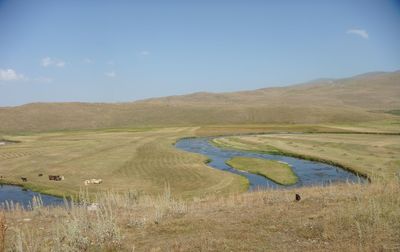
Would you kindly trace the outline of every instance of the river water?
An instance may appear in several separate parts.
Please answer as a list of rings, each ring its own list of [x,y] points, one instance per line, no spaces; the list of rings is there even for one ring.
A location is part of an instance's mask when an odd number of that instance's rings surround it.
[[[0,208],[7,209],[7,201],[9,206],[12,200],[14,205],[18,204],[26,209],[31,208],[32,204],[32,200],[34,196],[39,197],[41,201],[44,206],[55,205],[59,205],[64,204],[64,200],[61,198],[43,194],[22,188],[22,187],[10,185],[6,185],[0,184]]]
[[[250,191],[262,188],[286,188],[307,186],[320,185],[328,185],[332,183],[343,182],[363,183],[367,181],[365,178],[361,178],[350,172],[339,167],[323,163],[296,158],[282,155],[276,155],[253,152],[221,148],[217,147],[210,143],[211,138],[186,138],[178,141],[175,146],[179,149],[204,155],[211,159],[208,165],[214,168],[225,171],[244,176],[250,181]],[[243,157],[247,157],[260,158],[279,161],[289,164],[298,177],[298,181],[296,184],[289,186],[285,186],[277,184],[265,177],[234,169],[226,164],[226,161],[236,156]]]

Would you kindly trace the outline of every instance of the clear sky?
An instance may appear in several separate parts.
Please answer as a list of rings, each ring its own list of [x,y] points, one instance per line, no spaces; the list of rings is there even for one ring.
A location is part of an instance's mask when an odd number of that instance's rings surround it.
[[[371,71],[392,71],[400,69],[400,1],[374,0],[315,1],[200,0],[138,0],[126,1],[22,0],[0,0],[0,107],[40,101],[69,101],[108,102],[131,101],[144,98],[202,91],[214,92],[243,90],[298,83],[322,77],[340,78]]]

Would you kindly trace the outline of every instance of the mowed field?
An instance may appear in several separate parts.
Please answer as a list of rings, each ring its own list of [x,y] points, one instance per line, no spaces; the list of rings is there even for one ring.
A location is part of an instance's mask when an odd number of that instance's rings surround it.
[[[6,137],[21,143],[13,143],[0,147],[0,175],[6,178],[2,181],[22,184],[20,177],[27,177],[29,182],[23,183],[26,187],[50,194],[63,195],[70,195],[78,192],[84,187],[84,179],[99,178],[103,180],[103,185],[88,185],[89,192],[102,190],[129,191],[136,191],[148,194],[157,194],[164,191],[166,184],[170,186],[172,193],[186,197],[199,196],[211,193],[222,193],[246,191],[246,182],[243,177],[220,171],[209,167],[205,165],[206,158],[202,156],[177,150],[172,144],[181,137],[193,136],[196,128],[177,128],[146,129],[136,130],[107,130],[46,133]],[[48,175],[61,175],[65,177],[64,181],[49,181]],[[44,177],[39,177],[38,173],[43,173]]]
[[[99,130],[3,136],[3,138],[21,142],[0,147],[0,170],[7,180],[21,183],[19,176],[29,177],[27,185],[47,193],[64,194],[74,194],[83,188],[84,178],[103,178],[104,184],[88,186],[90,192],[97,192],[94,197],[82,200],[82,205],[74,205],[69,208],[36,206],[31,212],[15,207],[0,214],[0,232],[3,223],[9,228],[4,231],[4,243],[7,250],[16,251],[54,251],[61,248],[65,251],[397,251],[400,247],[400,206],[399,179],[394,174],[399,172],[400,137],[396,122],[376,122],[371,124],[327,125],[228,125],[197,127]],[[372,183],[362,184],[341,183],[323,187],[316,186],[282,190],[270,190],[242,193],[246,190],[244,178],[208,167],[205,163],[206,157],[178,150],[172,145],[176,140],[183,137],[232,134],[267,133],[263,134],[230,136],[218,138],[218,144],[234,148],[249,149],[257,151],[283,151],[339,163],[372,176]],[[57,182],[48,181],[47,177],[38,177],[37,173],[65,175],[65,181]],[[96,210],[90,210],[93,199],[97,203]],[[301,194],[301,201],[295,201],[295,194]],[[381,133],[387,134],[371,134],[371,130]]]
[[[312,133],[308,134],[276,134],[254,135],[227,137],[220,138],[213,140],[217,145],[245,150],[262,151],[288,154],[338,164],[357,172],[366,175],[373,180],[378,179],[388,180],[394,177],[400,176],[400,135],[337,133],[333,134]]]
[[[193,127],[111,129],[103,130],[69,131],[2,136],[3,138],[20,142],[7,144],[0,147],[0,171],[3,183],[11,183],[22,184],[29,188],[49,194],[60,195],[72,195],[84,188],[92,192],[106,190],[125,191],[136,191],[152,195],[160,194],[168,184],[173,194],[189,198],[211,194],[222,194],[247,191],[247,181],[243,177],[211,168],[205,164],[207,157],[178,150],[172,145],[179,139],[184,137],[244,134],[214,140],[223,146],[258,151],[278,151],[339,164],[373,178],[392,177],[400,171],[400,135],[394,134],[399,132],[398,121],[379,121],[370,123],[339,125],[275,125],[228,125]],[[102,179],[104,184],[84,186],[84,180],[93,178]],[[66,178],[62,181],[48,181],[48,175],[60,175]],[[393,135],[377,134],[359,134],[363,132],[388,133]],[[282,134],[282,132],[302,133],[313,132],[309,134]],[[27,177],[29,182],[22,182],[20,177]],[[255,133],[269,133],[261,135],[245,135]],[[40,172],[45,176],[39,177]],[[354,130],[358,134],[351,134]]]

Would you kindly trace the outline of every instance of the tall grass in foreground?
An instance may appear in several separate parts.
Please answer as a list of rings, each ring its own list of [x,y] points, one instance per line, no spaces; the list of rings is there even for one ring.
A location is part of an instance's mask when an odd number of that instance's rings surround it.
[[[302,201],[294,202],[294,190],[269,190],[221,197],[217,196],[185,201],[174,198],[167,185],[163,194],[156,197],[142,195],[136,192],[117,193],[110,191],[90,196],[86,191],[82,191],[79,197],[79,203],[67,201],[63,207],[44,207],[38,199],[30,211],[18,207],[10,208],[0,214],[0,250],[2,243],[7,251],[130,251],[134,248],[141,250],[148,250],[153,247],[156,251],[175,250],[185,251],[200,250],[211,250],[218,251],[226,249],[240,251],[253,243],[259,233],[263,232],[272,236],[278,234],[286,235],[285,244],[279,239],[274,240],[277,250],[297,249],[296,242],[303,241],[305,245],[301,248],[310,250],[327,249],[335,251],[345,250],[366,251],[389,250],[400,250],[400,182],[396,180],[388,183],[364,184],[346,184],[295,189],[296,193],[300,193],[303,197]],[[247,230],[243,230],[243,235],[253,233],[255,236],[243,236],[239,247],[234,247],[237,241],[230,241],[233,230],[229,223],[233,224],[236,229],[240,229],[242,221],[257,221],[266,216],[272,216],[279,212],[283,215],[282,219],[273,219],[275,231],[268,231],[270,227],[253,225]],[[206,221],[210,222],[205,232],[198,236],[198,232]],[[214,218],[222,220],[219,229],[215,229]],[[192,229],[182,229],[182,226],[192,226]],[[158,244],[152,244],[153,240],[158,240]],[[176,240],[173,244],[167,243],[171,240]],[[243,218],[243,212],[249,213]],[[7,223],[8,229],[3,228]],[[214,231],[221,229],[225,232]]]
[[[25,209],[19,205],[7,201],[5,210],[0,215],[0,246],[6,244],[1,239],[6,237],[8,250],[15,251],[118,251],[123,248],[123,235],[120,227],[142,227],[149,223],[159,224],[165,217],[186,214],[187,204],[172,197],[169,186],[165,187],[165,192],[157,197],[151,197],[139,194],[135,192],[117,193],[110,191],[90,196],[87,191],[81,191],[77,201],[65,201],[65,206],[44,207],[40,197],[34,197],[30,206]],[[14,222],[7,234],[1,228],[6,219],[5,215]]]

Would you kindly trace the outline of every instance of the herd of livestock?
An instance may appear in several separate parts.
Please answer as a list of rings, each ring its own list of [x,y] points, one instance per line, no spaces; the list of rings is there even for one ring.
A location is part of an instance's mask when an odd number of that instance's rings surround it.
[[[102,179],[89,179],[84,181],[84,185],[87,186],[90,184],[100,184],[103,182]],[[65,179],[64,176],[58,175],[48,175],[48,179],[54,181],[62,181]],[[21,181],[24,182],[28,182],[28,178],[26,177],[20,177]],[[5,145],[6,143],[7,142],[3,141],[4,140],[0,141],[0,145]],[[0,180],[5,179],[5,177],[4,176],[0,176]],[[38,176],[41,177],[44,175],[41,173],[39,173]]]
[[[101,184],[103,182],[102,179],[89,179],[84,181],[84,185],[86,186],[90,184]],[[65,177],[60,175],[48,175],[48,179],[54,181],[61,181],[65,180]],[[19,178],[23,181],[21,182],[28,182],[28,178],[26,177],[21,177]],[[0,180],[5,179],[5,177],[4,176],[0,176]],[[38,176],[41,177],[44,175],[41,173],[39,173]]]

